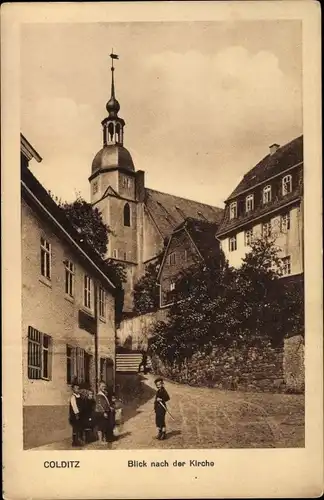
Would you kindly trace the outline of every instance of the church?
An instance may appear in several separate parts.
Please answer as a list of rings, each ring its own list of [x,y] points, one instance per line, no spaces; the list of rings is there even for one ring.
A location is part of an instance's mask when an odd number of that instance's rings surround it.
[[[114,75],[114,60],[119,57],[111,53],[112,62],[111,73],[111,95],[106,105],[108,116],[101,121],[103,146],[93,159],[91,173],[89,179],[92,205],[100,210],[105,223],[111,230],[106,258],[112,259],[123,264],[127,273],[127,282],[125,283],[124,312],[129,313],[133,308],[132,292],[135,284],[145,272],[145,267],[160,255],[173,232],[178,226],[189,218],[212,223],[219,223],[223,209],[151,189],[145,187],[145,172],[136,169],[130,153],[124,146],[125,134],[125,121],[119,115],[120,105],[116,97]]]

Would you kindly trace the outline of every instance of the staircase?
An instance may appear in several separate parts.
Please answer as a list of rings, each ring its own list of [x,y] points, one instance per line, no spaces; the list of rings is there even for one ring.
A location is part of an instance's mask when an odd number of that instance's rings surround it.
[[[139,364],[141,363],[142,359],[142,354],[140,353],[135,352],[133,353],[116,353],[116,372],[121,373],[136,373],[138,372]]]

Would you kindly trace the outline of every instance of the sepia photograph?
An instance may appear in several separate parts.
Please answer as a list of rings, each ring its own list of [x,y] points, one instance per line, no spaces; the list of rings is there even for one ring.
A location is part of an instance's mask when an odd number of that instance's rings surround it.
[[[87,449],[304,447],[304,369],[303,156],[301,25],[300,21],[220,22],[183,23],[53,24],[23,26],[21,34],[21,97],[22,307],[24,448],[29,449]]]
[[[4,267],[4,366],[5,390],[4,433],[7,498],[183,498],[240,497],[317,496],[323,485],[322,409],[323,367],[321,225],[320,69],[320,10],[315,2],[274,2],[247,2],[155,2],[84,4],[8,6],[3,15],[3,121]],[[15,485],[7,480],[22,473]]]

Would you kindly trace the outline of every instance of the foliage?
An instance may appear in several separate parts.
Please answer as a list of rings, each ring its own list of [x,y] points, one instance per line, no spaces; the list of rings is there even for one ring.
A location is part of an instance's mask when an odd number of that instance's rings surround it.
[[[140,314],[144,314],[156,310],[159,304],[159,298],[157,284],[157,277],[161,261],[161,255],[157,260],[151,263],[147,266],[144,274],[139,281],[135,284],[133,293],[134,305],[134,311]]]
[[[86,201],[79,195],[78,195],[77,199],[71,203],[65,202],[60,202],[60,206],[64,211],[67,217],[72,224],[84,238],[91,247],[95,249],[98,254],[103,258],[106,254],[108,242],[108,236],[111,231],[107,225],[103,221],[102,216],[98,208],[94,207],[90,203]]]
[[[197,349],[208,349],[208,345],[237,346],[248,346],[277,345],[281,343],[285,334],[293,329],[298,329],[303,324],[302,310],[303,294],[299,293],[299,300],[296,300],[296,290],[293,294],[281,278],[281,262],[273,240],[258,239],[252,243],[251,250],[243,260],[242,265],[239,269],[233,269],[226,264],[222,266],[200,264],[193,266],[179,275],[174,292],[174,301],[169,311],[168,321],[157,324],[154,330],[151,351],[162,359],[169,362],[176,360],[180,363],[186,358],[190,358]]]
[[[76,229],[87,243],[90,246],[95,250],[103,260],[106,254],[109,236],[112,232],[108,226],[104,223],[101,212],[95,207],[78,195],[75,201],[69,203],[61,201],[55,198],[71,223]],[[124,265],[111,259],[107,259],[104,264],[105,270],[110,279],[116,287],[115,314],[116,323],[120,324],[124,301],[124,294],[123,285],[126,281],[126,273]]]

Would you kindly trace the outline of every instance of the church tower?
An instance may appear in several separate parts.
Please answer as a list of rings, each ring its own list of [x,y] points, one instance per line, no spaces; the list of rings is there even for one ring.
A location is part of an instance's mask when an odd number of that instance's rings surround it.
[[[115,91],[114,60],[119,58],[113,52],[110,56],[112,61],[111,70],[111,94],[106,106],[108,116],[101,121],[103,146],[95,156],[92,165],[92,172],[89,178],[91,193],[91,203],[101,211],[104,220],[111,230],[106,258],[112,259],[123,264],[127,272],[127,281],[125,288],[124,311],[132,311],[132,292],[134,284],[142,272],[143,224],[143,215],[145,190],[144,183],[144,172],[135,170],[134,164],[130,153],[124,146],[124,134],[125,122],[119,115],[120,107]]]

